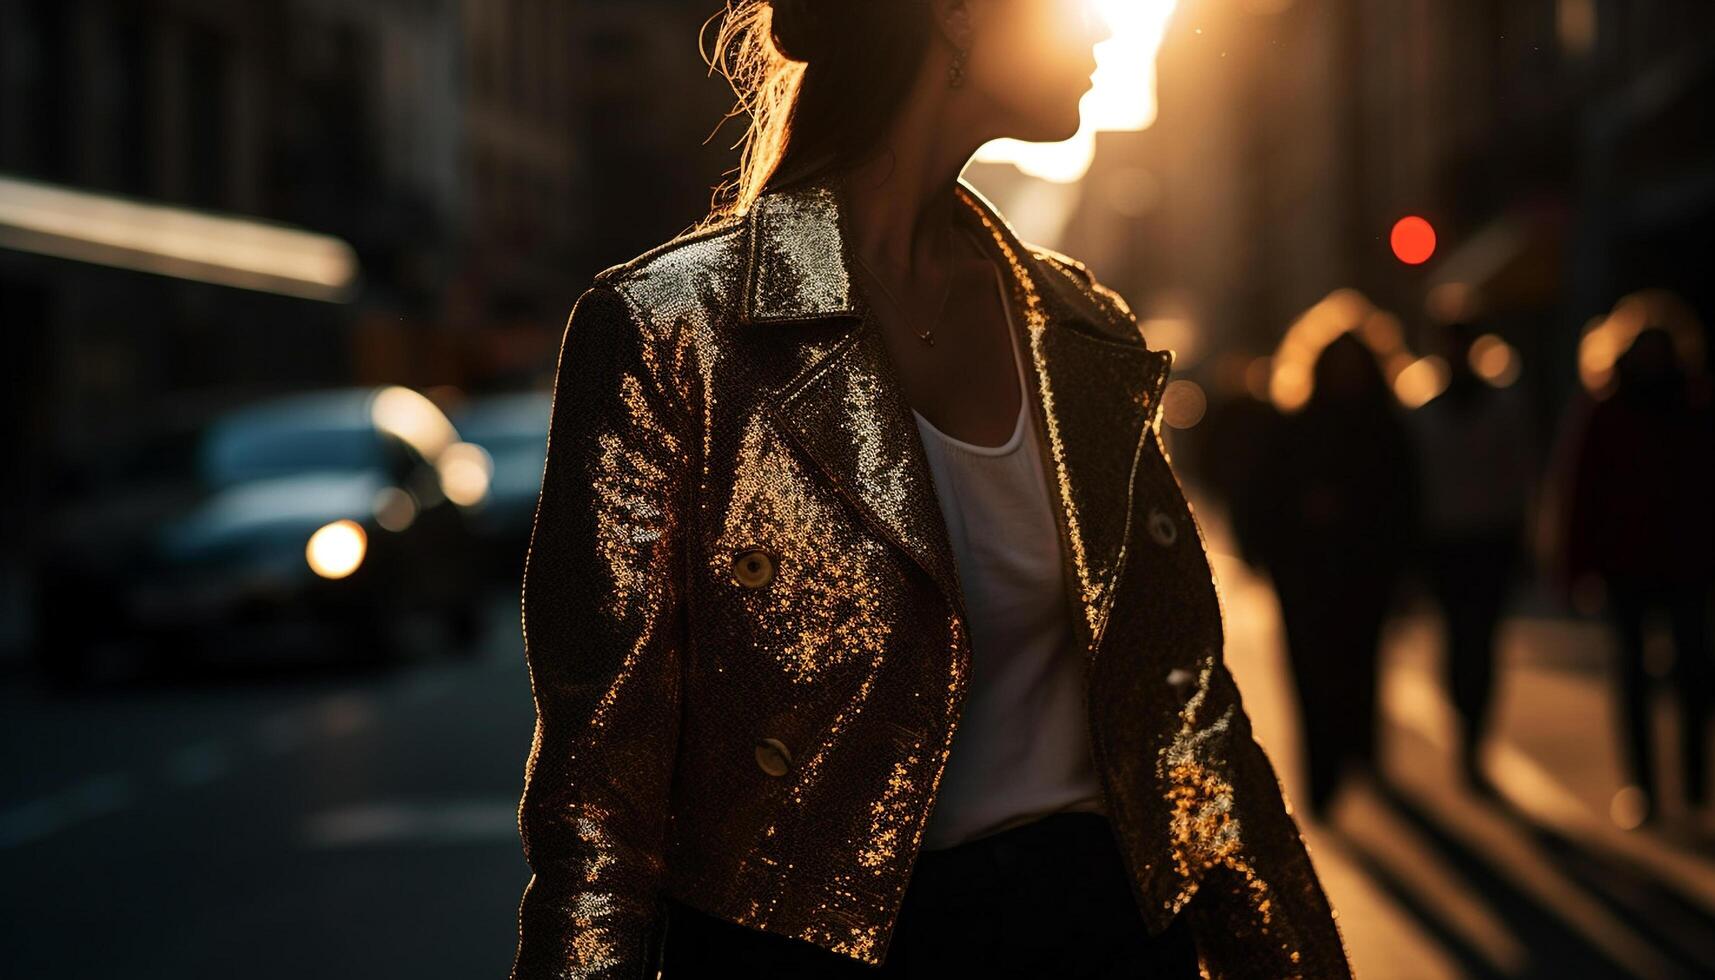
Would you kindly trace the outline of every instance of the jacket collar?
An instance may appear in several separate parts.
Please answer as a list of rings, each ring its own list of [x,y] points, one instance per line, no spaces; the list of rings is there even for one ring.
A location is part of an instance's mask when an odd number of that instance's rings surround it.
[[[772,415],[870,524],[923,568],[963,618],[965,610],[956,565],[925,450],[890,357],[857,286],[846,218],[837,185],[824,183],[764,195],[749,211],[750,238],[741,329],[795,331],[789,324],[846,319],[846,331],[806,331],[790,381],[770,394]],[[1105,311],[1088,282],[1082,283],[1020,241],[991,205],[961,179],[958,193],[988,237],[1011,285],[1014,335],[1024,356],[1030,413],[1052,497],[1075,633],[1088,656],[1094,658],[1133,539],[1133,485],[1171,364],[1172,352],[1149,350],[1129,315]]]
[[[742,321],[749,323],[790,323],[861,314],[862,305],[857,288],[853,247],[844,196],[836,177],[762,194],[746,215],[750,228]],[[1109,324],[1110,318],[1058,270],[1049,267],[1031,247],[1022,242],[991,202],[960,176],[956,192],[981,223],[996,232],[1020,258],[1034,282],[1046,287],[1062,312],[1091,325]],[[1120,325],[1120,339],[1136,339],[1135,328]]]
[[[763,194],[748,212],[749,237],[743,317],[746,323],[791,322],[857,314],[858,305],[850,238],[837,184],[829,182]]]

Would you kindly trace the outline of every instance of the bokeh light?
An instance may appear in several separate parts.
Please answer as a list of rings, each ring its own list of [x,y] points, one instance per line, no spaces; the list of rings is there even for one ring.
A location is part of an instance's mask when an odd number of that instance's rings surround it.
[[[1641,826],[1648,812],[1649,806],[1647,796],[1641,788],[1635,785],[1625,785],[1612,797],[1609,809],[1610,817],[1616,826],[1628,830],[1633,830]]]
[[[488,495],[492,479],[494,464],[491,456],[482,446],[468,442],[457,442],[448,447],[435,461],[443,492],[447,498],[462,506],[474,506],[484,501]]]
[[[1176,370],[1185,370],[1195,365],[1204,353],[1198,326],[1189,316],[1174,312],[1169,312],[1162,315],[1148,316],[1141,321],[1140,328],[1150,347],[1158,349],[1168,349],[1174,351],[1174,366]]]
[[[401,532],[409,528],[418,515],[419,507],[414,497],[405,489],[395,486],[387,486],[378,491],[372,505],[372,512],[378,525],[386,531]]]
[[[1450,376],[1450,371],[1444,359],[1433,354],[1412,361],[1396,374],[1392,383],[1396,397],[1401,404],[1410,410],[1424,405],[1445,389]]]
[[[411,445],[426,459],[433,461],[449,446],[457,441],[457,434],[446,417],[434,403],[418,391],[399,385],[390,385],[377,392],[371,403],[371,418],[377,428],[394,435]]]
[[[1521,371],[1521,361],[1515,349],[1495,334],[1485,334],[1473,342],[1468,355],[1470,367],[1477,375],[1495,387],[1500,388],[1508,387],[1516,381]]]
[[[1406,264],[1417,265],[1428,261],[1435,252],[1437,239],[1433,226],[1425,219],[1419,216],[1411,215],[1399,219],[1394,225],[1389,240],[1395,256]]]
[[[1200,385],[1188,379],[1178,379],[1169,384],[1163,393],[1162,404],[1163,420],[1169,427],[1182,430],[1192,428],[1202,420],[1207,410],[1207,396]]]
[[[306,558],[313,571],[322,578],[337,579],[349,576],[362,564],[367,550],[367,535],[361,525],[348,519],[341,519],[325,525],[312,534],[306,545]]]

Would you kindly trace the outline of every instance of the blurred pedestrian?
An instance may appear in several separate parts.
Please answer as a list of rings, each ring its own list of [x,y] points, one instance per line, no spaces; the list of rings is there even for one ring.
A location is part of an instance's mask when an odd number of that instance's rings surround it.
[[[1259,371],[1266,372],[1268,359],[1235,350],[1218,357],[1213,374],[1208,417],[1195,430],[1206,443],[1203,467],[1211,489],[1226,506],[1238,557],[1252,565],[1261,565],[1256,542],[1266,536],[1267,505],[1273,491],[1258,474],[1282,423],[1282,415],[1266,398],[1266,385],[1251,385],[1251,377]]]
[[[1574,445],[1566,532],[1565,577],[1580,592],[1599,596],[1618,638],[1617,686],[1623,755],[1630,783],[1642,794],[1641,822],[1658,816],[1657,770],[1650,718],[1651,688],[1646,639],[1653,616],[1664,615],[1673,639],[1673,688],[1681,709],[1680,758],[1684,791],[1693,807],[1707,802],[1707,764],[1711,703],[1715,696],[1715,664],[1711,664],[1710,625],[1711,584],[1715,579],[1715,424],[1705,386],[1695,385],[1685,358],[1676,356],[1674,337],[1661,325],[1649,324],[1640,329],[1614,365],[1612,386],[1586,407]]]
[[[1487,795],[1494,792],[1480,769],[1479,754],[1492,700],[1497,630],[1525,550],[1525,526],[1537,466],[1527,406],[1515,386],[1497,387],[1474,369],[1472,352],[1485,333],[1476,323],[1458,322],[1445,326],[1439,334],[1440,352],[1451,370],[1447,385],[1437,396],[1408,414],[1418,457],[1422,503],[1418,553],[1426,584],[1442,609],[1446,632],[1445,667],[1453,702],[1461,723],[1460,763],[1468,784]]]
[[[1269,492],[1266,520],[1258,520],[1258,550],[1278,593],[1298,696],[1310,788],[1308,810],[1324,812],[1348,772],[1374,772],[1377,746],[1377,673],[1381,630],[1401,579],[1413,537],[1417,495],[1414,458],[1402,413],[1370,348],[1349,331],[1330,342],[1314,361],[1312,393],[1303,408],[1285,418],[1261,478]]]

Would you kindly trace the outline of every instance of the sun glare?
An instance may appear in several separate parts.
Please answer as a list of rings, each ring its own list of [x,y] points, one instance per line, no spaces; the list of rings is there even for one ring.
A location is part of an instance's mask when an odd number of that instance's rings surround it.
[[[978,151],[976,161],[1010,163],[1026,174],[1057,183],[1077,182],[1088,170],[1095,154],[1095,132],[1103,130],[1136,131],[1151,126],[1156,116],[1155,57],[1176,0],[1091,0],[1105,17],[1114,35],[1095,49],[1098,65],[1092,89],[1081,100],[1081,129],[1070,139],[1055,143],[1029,143],[1007,139],[990,142]]]

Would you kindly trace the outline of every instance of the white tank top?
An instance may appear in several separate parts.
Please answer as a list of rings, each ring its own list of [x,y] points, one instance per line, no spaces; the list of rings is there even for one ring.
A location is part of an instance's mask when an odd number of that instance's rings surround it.
[[[1089,753],[1082,664],[1062,582],[1062,552],[1034,426],[1030,424],[1025,375],[1013,324],[1008,325],[1021,391],[1020,413],[1011,436],[1003,446],[981,446],[951,438],[914,411],[955,555],[969,620],[972,665],[962,713],[922,846],[930,850],[948,847],[1062,810],[1102,811],[1100,782]],[[1003,308],[1012,316],[1004,282],[996,268]]]

